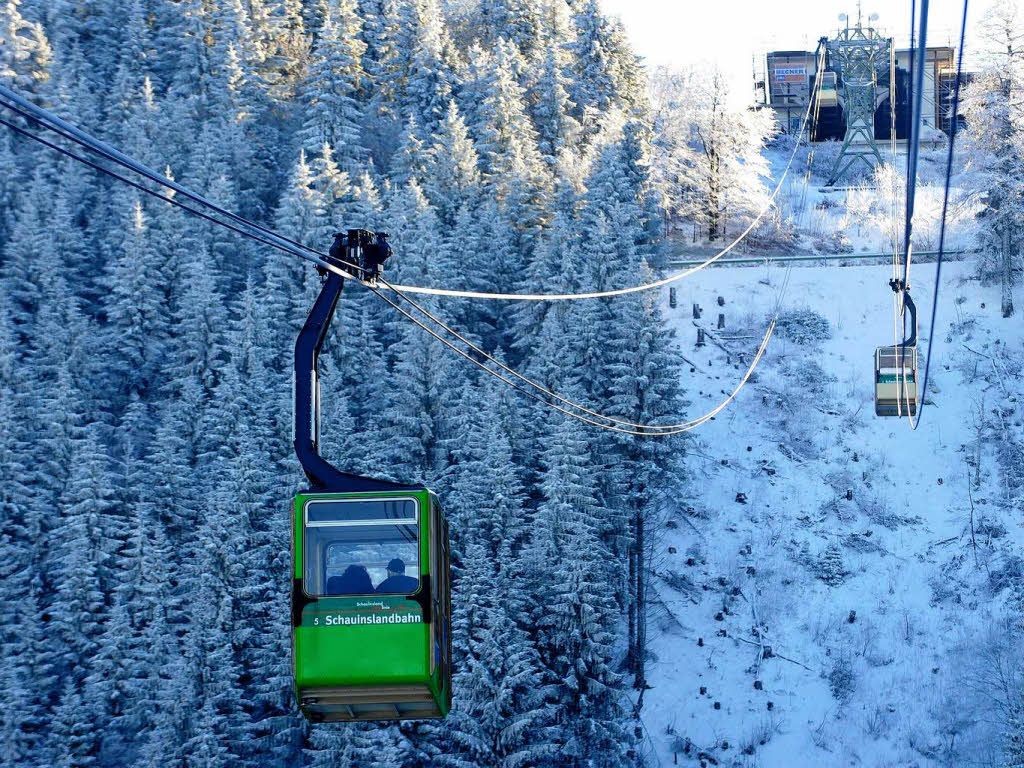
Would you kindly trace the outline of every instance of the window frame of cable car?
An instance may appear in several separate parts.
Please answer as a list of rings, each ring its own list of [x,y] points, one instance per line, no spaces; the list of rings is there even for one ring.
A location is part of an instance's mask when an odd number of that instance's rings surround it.
[[[428,535],[430,539],[429,556],[429,568],[433,577],[438,583],[433,585],[432,593],[430,597],[431,620],[429,624],[429,637],[428,635],[430,661],[429,666],[429,673],[432,677],[436,671],[437,661],[434,650],[437,642],[436,636],[437,626],[441,617],[437,610],[437,595],[440,590],[440,574],[437,568],[438,562],[438,545],[437,532],[439,525],[439,517],[436,511],[436,502],[431,498],[431,505]]]
[[[430,623],[429,638],[430,672],[432,676],[440,666],[442,679],[445,679],[451,667],[451,634],[450,627],[451,617],[450,582],[450,543],[448,539],[448,525],[436,496],[430,496],[430,521],[428,534],[430,538],[429,565],[433,580],[431,594],[431,611],[434,618]]]
[[[451,605],[451,594],[450,545],[447,519],[443,515],[440,504],[436,498],[432,498],[432,504],[436,510],[435,516],[438,521],[439,536],[437,544],[440,551],[439,560],[440,569],[438,573],[439,582],[437,591],[441,596],[440,603],[441,607],[440,616],[444,619],[438,623],[442,630],[442,642],[440,650],[441,658],[441,679],[448,679],[451,674],[451,650],[452,646],[451,627],[452,616]]]
[[[311,600],[360,597],[379,597],[383,595],[418,595],[424,587],[420,571],[422,562],[421,517],[422,511],[419,499],[414,496],[397,495],[385,498],[347,498],[343,497],[327,498],[321,497],[304,500],[302,511],[302,530],[303,570],[301,584],[303,594]],[[361,528],[387,526],[410,526],[415,533],[414,548],[416,555],[414,570],[418,584],[414,591],[407,593],[381,593],[377,592],[333,594],[325,593],[313,594],[309,590],[311,567],[318,578],[322,577],[323,589],[326,589],[327,552],[330,542],[321,553],[318,547],[310,547],[309,534],[311,529],[322,528]],[[413,506],[413,517],[342,520],[315,520],[311,522],[309,518],[309,509],[311,505],[364,504],[377,504],[390,502],[411,502]]]

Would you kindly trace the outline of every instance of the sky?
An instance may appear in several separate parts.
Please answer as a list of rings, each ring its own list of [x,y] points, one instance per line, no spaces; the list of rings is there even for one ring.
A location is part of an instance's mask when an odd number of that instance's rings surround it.
[[[622,19],[635,50],[652,65],[666,64],[683,66],[702,61],[717,63],[728,75],[731,86],[730,98],[737,103],[746,103],[752,96],[752,58],[758,56],[762,60],[765,51],[787,49],[812,50],[821,36],[833,34],[840,26],[839,13],[847,13],[855,20],[857,12],[857,0],[775,0],[771,3],[760,0],[601,0],[606,12]],[[930,0],[928,45],[957,45],[963,7],[962,0]],[[870,13],[879,13],[877,24],[885,34],[896,37],[898,47],[907,47],[910,30],[910,3],[896,3],[891,0],[864,0],[863,11],[865,21]],[[992,0],[974,0],[969,5],[965,69],[969,67],[972,34],[977,31],[977,22]]]

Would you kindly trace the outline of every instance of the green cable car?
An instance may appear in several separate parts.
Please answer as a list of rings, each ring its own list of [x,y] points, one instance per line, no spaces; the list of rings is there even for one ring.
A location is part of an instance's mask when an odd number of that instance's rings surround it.
[[[447,524],[436,496],[425,487],[392,483],[341,472],[319,455],[320,396],[316,362],[345,281],[335,272],[319,268],[326,281],[297,340],[295,356],[295,451],[313,488],[296,496],[293,511],[293,569],[292,614],[294,686],[300,711],[313,722],[443,718],[451,708],[451,641],[450,562]],[[358,265],[358,277],[372,281],[390,252],[385,235],[353,230],[337,236],[330,253],[332,262]]]

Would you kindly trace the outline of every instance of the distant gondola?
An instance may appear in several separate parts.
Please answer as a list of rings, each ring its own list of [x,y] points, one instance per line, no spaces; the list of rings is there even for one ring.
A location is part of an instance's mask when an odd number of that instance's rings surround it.
[[[911,336],[898,345],[880,347],[876,349],[874,357],[875,411],[877,416],[916,416],[918,408],[918,383],[917,318],[916,307],[909,293],[904,290],[903,297],[904,304],[911,314]]]

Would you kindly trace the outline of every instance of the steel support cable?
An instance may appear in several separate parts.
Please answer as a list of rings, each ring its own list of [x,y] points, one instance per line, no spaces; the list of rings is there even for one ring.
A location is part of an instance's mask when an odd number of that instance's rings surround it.
[[[157,172],[55,115],[51,112],[34,104],[0,83],[0,105],[38,123],[48,130],[78,145],[185,197],[241,225],[255,230],[265,237],[280,243],[304,250],[321,258],[302,257],[324,266],[322,260],[325,255],[299,242],[286,237],[226,209]]]
[[[690,425],[695,420],[691,420],[677,424],[651,425],[628,421],[592,410],[560,395],[511,368],[476,345],[427,309],[407,296],[400,289],[379,278],[380,283],[394,292],[422,315],[467,346],[479,355],[505,372],[547,396],[566,405],[577,409],[595,418],[599,418],[618,425],[647,430],[672,430]],[[789,271],[777,302],[775,314],[765,334],[765,344],[772,333],[784,295],[788,287]]]
[[[709,412],[671,430],[658,431],[658,427],[647,427],[640,429],[627,428],[599,422],[550,402],[534,392],[524,388],[479,361],[431,328],[414,317],[410,313],[372,286],[366,286],[375,294],[423,330],[468,361],[522,394],[546,406],[585,423],[604,429],[637,436],[665,436],[683,433],[698,427],[718,414],[733,400],[752,375],[765,351],[777,322],[773,319],[763,340],[747,372],[730,395]]]
[[[150,189],[132,180],[42,138],[0,117],[0,123],[20,134],[89,167],[211,223],[220,225],[238,234],[286,253],[314,261],[324,268],[350,279],[355,279],[447,346],[489,372],[494,373],[421,323],[385,297],[371,285],[331,263],[312,259],[298,249],[259,236],[212,217],[173,198]],[[763,353],[774,329],[775,323],[773,319],[752,365],[732,394],[716,408],[700,417],[677,425],[643,425],[625,422],[619,422],[637,428],[632,430],[619,429],[588,418],[581,418],[576,414],[556,406],[500,377],[516,389],[547,405],[592,425],[638,435],[651,436],[662,434],[676,434],[699,426],[718,413],[732,401],[752,374]],[[616,422],[620,420],[596,412],[559,396],[523,376],[492,358],[417,304],[404,296],[402,297],[435,322],[479,353],[495,362],[509,372],[544,393],[572,407],[610,422]],[[344,266],[357,267],[347,262],[341,262]]]
[[[45,128],[145,177],[155,183],[178,192],[189,199],[260,233],[266,238],[301,249],[311,255],[301,257],[326,268],[326,254],[282,235],[223,208],[160,174],[22,97],[4,86],[0,85],[0,105],[39,123]],[[453,290],[400,285],[394,286],[406,293],[468,298],[531,301],[592,299],[624,295],[659,288],[687,277],[705,268],[723,257],[743,241],[771,208],[790,170],[799,147],[797,143],[776,186],[764,207],[745,230],[730,244],[704,262],[676,275],[646,284],[617,290],[579,294],[510,294]],[[799,130],[802,137],[811,113],[813,103],[810,99]]]
[[[67,149],[46,140],[0,117],[0,123],[21,135],[85,165],[97,171],[126,184],[148,195],[177,207],[208,222],[222,226],[233,232],[289,254],[313,260],[295,249],[264,238],[235,226],[217,219],[168,196],[156,191],[76,154]],[[326,266],[317,259],[316,263]]]
[[[916,421],[912,423],[912,428],[916,430],[920,423],[927,391],[934,335],[941,276],[943,253],[945,241],[946,225],[955,139],[958,125],[959,92],[961,84],[968,6],[968,0],[964,0],[960,36],[960,46],[953,97],[950,138],[947,153],[947,163],[936,270],[932,311],[930,321],[929,338],[925,369]]]
[[[209,209],[259,233],[255,235],[188,206],[166,195],[161,194],[117,173],[92,162],[4,120],[0,123],[23,135],[160,200],[167,202],[199,217],[286,253],[292,254],[324,268],[328,267],[328,254],[277,233],[270,229],[227,210],[126,156],[58,118],[53,117],[54,125],[47,124],[48,113],[14,94],[19,104],[26,104],[32,111],[8,103],[0,98],[0,105],[77,144],[87,150],[138,174],[156,184],[176,192]],[[334,261],[357,270],[357,265],[340,260]],[[0,97],[11,92],[0,84]]]

